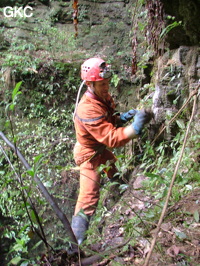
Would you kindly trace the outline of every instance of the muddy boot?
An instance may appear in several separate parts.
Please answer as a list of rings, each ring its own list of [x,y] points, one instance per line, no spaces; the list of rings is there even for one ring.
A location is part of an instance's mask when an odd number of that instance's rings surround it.
[[[86,239],[86,235],[85,233],[88,229],[89,224],[90,216],[84,215],[77,215],[72,217],[72,221],[71,226],[75,236],[79,245]]]

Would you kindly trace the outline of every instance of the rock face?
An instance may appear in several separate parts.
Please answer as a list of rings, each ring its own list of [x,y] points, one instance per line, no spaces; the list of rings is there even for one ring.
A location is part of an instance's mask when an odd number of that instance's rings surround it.
[[[35,54],[45,47],[51,51],[54,56],[59,49],[59,54],[55,56],[57,60],[69,60],[70,55],[79,50],[80,63],[85,59],[94,56],[99,56],[105,58],[112,63],[113,72],[119,75],[119,81],[116,86],[115,93],[120,100],[124,98],[121,108],[130,108],[135,107],[148,93],[153,94],[145,88],[150,84],[156,89],[153,98],[153,107],[158,125],[164,121],[167,115],[171,115],[178,110],[189,93],[198,81],[200,73],[200,59],[199,55],[200,27],[199,17],[200,13],[200,2],[196,0],[190,0],[168,1],[162,0],[165,16],[169,16],[174,17],[172,21],[166,21],[166,26],[174,21],[182,21],[181,25],[174,28],[167,33],[165,52],[161,57],[156,58],[149,53],[145,38],[145,29],[148,18],[144,5],[138,5],[138,1],[132,0],[109,0],[87,1],[79,0],[78,13],[78,36],[72,52],[68,47],[73,46],[73,40],[70,34],[75,34],[75,29],[73,23],[73,12],[72,1],[51,1],[47,0],[13,1],[5,0],[0,2],[2,7],[9,5],[25,6],[26,4],[30,5],[34,8],[33,17],[20,21],[13,18],[6,19],[0,13],[0,25],[4,27],[4,31],[0,36],[0,51],[8,49],[14,39],[23,42],[28,42],[28,48],[32,47],[36,50]],[[131,72],[133,53],[134,48],[136,51],[137,62],[141,67],[141,71],[133,76]],[[50,27],[52,25],[58,29],[63,31],[63,36],[59,37]],[[137,32],[138,46],[134,46],[132,41]],[[138,90],[143,92],[138,97]],[[69,53],[61,54],[68,49]],[[27,55],[30,51],[23,53]],[[160,0],[154,0],[155,3]]]
[[[81,18],[79,26],[80,28],[81,45],[86,49],[93,53],[104,52],[107,56],[111,55],[115,56],[118,51],[122,51],[122,47],[129,47],[130,51],[129,34],[132,14],[127,10],[131,10],[134,1],[115,1],[112,0],[108,1],[80,1],[80,14]]]
[[[200,58],[199,47],[190,47],[182,46],[177,49],[167,52],[161,57],[157,61],[157,66],[158,68],[155,77],[155,93],[153,97],[153,109],[156,116],[156,120],[160,123],[163,122],[166,117],[166,112],[177,112],[180,108],[182,106],[183,102],[188,96],[190,92],[197,87],[198,82],[200,78],[200,71],[199,67]]]
[[[172,34],[168,35],[168,41],[170,45],[171,48],[177,48],[181,45],[188,45],[192,46],[195,45],[199,45],[200,39],[200,23],[199,19],[200,11],[200,2],[197,0],[180,0],[176,1],[170,0],[161,0],[162,3],[163,1],[165,13],[167,14],[175,17],[177,21],[182,21],[182,27],[179,27],[174,30]]]
[[[190,47],[182,46],[177,49],[167,52],[161,57],[157,60],[157,66],[158,68],[155,77],[155,92],[153,98],[153,109],[155,116],[156,123],[155,130],[156,132],[161,125],[165,125],[166,121],[169,121],[178,111],[186,100],[191,92],[198,87],[198,83],[200,78],[200,73],[199,66],[200,58],[199,47]],[[170,140],[178,131],[176,122],[169,127],[167,132],[164,137],[165,139]],[[192,106],[189,104],[186,110],[188,110],[185,114],[182,121],[184,125],[189,118],[191,111]],[[198,104],[195,117],[195,126],[198,131],[199,129],[199,102]],[[188,119],[184,121],[184,117]]]

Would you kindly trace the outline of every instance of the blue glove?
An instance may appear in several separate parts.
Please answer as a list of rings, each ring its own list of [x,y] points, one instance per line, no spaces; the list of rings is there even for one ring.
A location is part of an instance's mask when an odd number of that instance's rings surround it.
[[[152,113],[150,111],[140,110],[142,111],[137,111],[137,112],[134,118],[134,123],[133,121],[132,125],[136,134],[139,135],[141,132],[143,128],[144,124],[150,121],[152,117]]]
[[[129,121],[135,116],[138,111],[134,109],[129,110],[128,112],[120,114],[120,120],[124,123],[128,122]]]

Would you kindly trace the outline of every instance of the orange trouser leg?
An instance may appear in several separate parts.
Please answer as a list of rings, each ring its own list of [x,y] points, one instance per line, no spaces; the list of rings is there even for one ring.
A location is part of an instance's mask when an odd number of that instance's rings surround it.
[[[94,157],[90,162],[88,161],[85,162],[80,165],[80,189],[74,215],[75,215],[82,209],[86,215],[92,215],[95,211],[99,199],[100,181],[100,175],[97,171],[97,169],[101,164],[105,164],[108,161],[110,161],[110,168],[107,172],[105,168],[105,171],[110,179],[116,173],[116,169],[113,163],[117,160],[116,159],[112,152],[108,151],[109,150],[104,150],[104,152]]]

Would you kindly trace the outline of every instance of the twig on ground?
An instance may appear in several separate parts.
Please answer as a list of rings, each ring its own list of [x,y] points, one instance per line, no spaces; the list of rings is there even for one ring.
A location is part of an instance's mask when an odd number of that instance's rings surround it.
[[[123,243],[120,244],[101,253],[97,254],[94,255],[87,258],[82,259],[82,260],[75,264],[75,266],[80,266],[78,265],[85,266],[93,265],[93,263],[99,262],[101,260],[111,252],[114,250],[115,250],[124,246],[129,243],[132,238],[131,236],[130,238]],[[79,264],[80,263],[82,264]]]

